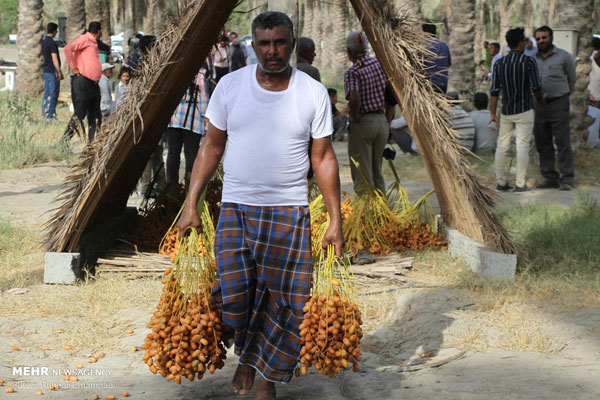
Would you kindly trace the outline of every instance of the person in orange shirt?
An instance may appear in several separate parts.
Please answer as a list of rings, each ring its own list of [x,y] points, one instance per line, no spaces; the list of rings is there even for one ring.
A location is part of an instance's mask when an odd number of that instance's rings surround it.
[[[75,40],[64,47],[65,58],[73,73],[73,78],[71,82],[73,86],[73,95],[74,113],[65,130],[62,140],[68,142],[77,131],[78,135],[83,127],[83,119],[87,114],[88,122],[88,140],[92,142],[96,130],[101,123],[100,103],[101,99],[100,89],[98,83],[102,74],[102,71],[97,40],[102,36],[101,23],[94,21],[89,24],[87,32],[79,36]]]

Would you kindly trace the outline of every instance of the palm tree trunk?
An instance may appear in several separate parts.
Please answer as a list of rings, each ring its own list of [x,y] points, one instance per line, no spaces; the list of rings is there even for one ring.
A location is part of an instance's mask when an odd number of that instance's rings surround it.
[[[304,36],[312,38],[314,34],[314,0],[306,0],[304,7],[304,20],[302,32],[302,36]]]
[[[41,54],[41,42],[43,38],[42,20],[43,0],[19,0],[19,7],[18,32],[18,66],[16,78],[16,88],[18,92],[28,96],[37,96],[43,89],[43,82],[41,72],[43,61]]]
[[[85,29],[86,15],[85,0],[69,0],[67,11],[67,41],[71,42],[76,39],[79,35],[83,33]]]
[[[332,52],[331,64],[333,76],[343,76],[347,66],[347,60],[345,44],[345,38],[347,29],[348,11],[348,5],[346,0],[335,0],[333,6],[333,33],[330,37]]]
[[[127,57],[129,53],[129,39],[133,37],[137,33],[134,16],[135,14],[135,0],[123,0],[123,21],[122,28],[124,33],[123,48],[123,52]]]
[[[89,23],[93,21],[101,22],[103,13],[103,6],[104,0],[85,0],[86,24],[86,26],[89,26]],[[104,26],[102,26],[102,27],[104,31]]]
[[[147,3],[146,10],[143,27],[144,34],[151,35],[156,35],[155,25],[154,24],[155,20],[154,15],[156,11],[156,6],[157,0],[149,0]]]
[[[555,19],[552,27],[556,29],[573,29],[579,31],[576,54],[574,54],[577,61],[576,71],[577,75],[576,85],[570,96],[571,114],[570,122],[571,132],[571,141],[575,149],[583,145],[586,141],[588,132],[587,129],[591,123],[591,118],[587,116],[587,110],[589,99],[589,92],[586,90],[589,83],[589,74],[591,66],[589,58],[593,50],[591,45],[594,23],[593,16],[594,4],[594,0],[563,0],[557,2],[557,6],[554,10]]]
[[[324,5],[318,1],[314,6],[313,21],[313,34],[312,38],[315,44],[316,56],[313,63],[317,68],[321,68],[323,57],[323,51],[322,47],[324,28],[323,20],[326,18],[325,13]]]
[[[111,0],[102,0],[103,5],[101,21],[104,39],[104,41],[108,43],[111,35],[113,31],[112,32],[111,13]]]
[[[162,33],[168,22],[166,5],[165,4],[165,0],[155,0],[154,8],[153,11],[153,15],[154,23],[153,23],[156,34]]]
[[[450,85],[459,92],[460,99],[467,100],[471,100],[473,96],[475,87],[475,66],[474,53],[475,31],[476,20],[475,19],[475,0],[455,0],[452,5],[452,11],[449,16],[450,32],[450,42],[449,46],[451,50],[452,60],[452,64],[449,75]]]

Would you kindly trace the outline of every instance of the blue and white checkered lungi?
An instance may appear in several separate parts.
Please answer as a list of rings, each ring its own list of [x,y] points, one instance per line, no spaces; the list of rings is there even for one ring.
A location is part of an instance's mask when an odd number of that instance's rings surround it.
[[[231,203],[223,203],[215,237],[215,252],[218,275],[213,293],[214,300],[222,312],[222,322],[234,331],[235,352],[239,357],[240,364],[253,366],[266,380],[284,383],[290,380],[298,361],[300,348],[299,326],[303,317],[302,309],[309,297],[311,284],[311,261],[310,216],[308,206],[250,206]]]

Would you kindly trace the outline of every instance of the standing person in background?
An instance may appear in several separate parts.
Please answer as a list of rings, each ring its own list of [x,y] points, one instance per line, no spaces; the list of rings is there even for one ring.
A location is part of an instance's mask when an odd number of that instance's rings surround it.
[[[246,66],[246,57],[244,52],[241,48],[240,40],[236,38],[233,40],[232,45],[233,50],[231,58],[231,72],[235,71],[245,66]]]
[[[219,42],[215,50],[213,63],[215,71],[215,81],[218,83],[222,77],[228,73],[230,66],[230,62],[227,44],[227,38],[224,34],[219,38]]]
[[[114,108],[114,103],[112,97],[112,85],[110,79],[113,74],[114,65],[107,63],[102,63],[102,75],[99,81],[99,85],[101,94],[101,102],[100,109],[103,117],[107,116],[111,113]]]
[[[496,115],[496,109],[498,98],[502,92],[502,116],[495,157],[495,162],[497,190],[504,191],[511,189],[506,177],[506,154],[510,146],[512,135],[516,132],[516,175],[514,192],[527,192],[531,190],[526,184],[526,178],[534,121],[533,100],[532,93],[540,103],[543,99],[537,66],[534,59],[523,54],[526,44],[523,28],[513,28],[506,33],[506,40],[511,50],[506,56],[496,62],[494,69],[491,96],[490,118],[489,123],[500,123]]]
[[[169,125],[167,129],[167,144],[168,150],[166,167],[167,171],[167,183],[177,185],[179,181],[180,158],[182,146],[184,150],[185,162],[185,177],[186,189],[189,185],[189,179],[198,150],[201,137],[204,132],[203,126],[204,122],[203,120],[208,101],[205,85],[205,75],[207,70],[204,66],[191,83],[172,117]]]
[[[479,92],[474,95],[474,104],[477,109],[469,113],[475,125],[475,144],[474,148],[475,152],[482,152],[495,149],[498,135],[497,125],[490,125],[490,111],[487,109],[488,105],[488,97],[486,93]]]
[[[493,72],[494,66],[497,61],[503,57],[500,53],[500,43],[496,42],[494,42],[490,44],[490,53],[492,57],[490,70],[489,75],[490,82],[493,78]]]
[[[125,100],[129,86],[130,81],[131,77],[131,71],[129,67],[123,66],[120,70],[118,76],[119,82],[115,90],[115,96],[114,107],[115,109],[121,106]]]
[[[83,127],[83,120],[87,114],[88,122],[88,141],[91,142],[94,138],[96,129],[101,123],[100,103],[101,99],[100,89],[98,83],[102,74],[102,70],[97,43],[97,39],[102,36],[101,23],[94,21],[89,24],[87,33],[81,35],[74,41],[64,48],[65,57],[74,75],[72,83],[75,97],[74,102],[74,113],[65,130],[62,141],[70,141],[75,132],[79,132]]]
[[[600,105],[600,67],[596,61],[594,57],[600,50],[600,38],[594,36],[592,39],[592,43],[593,51],[590,57],[591,63],[591,69],[589,75],[589,81],[588,90],[590,93],[590,98],[596,106]]]
[[[299,37],[296,49],[297,61],[297,69],[306,73],[314,79],[320,82],[321,80],[320,73],[318,69],[312,65],[313,61],[316,56],[315,46],[314,42],[311,38],[305,37]]]
[[[484,52],[485,59],[484,57],[484,64],[485,68],[489,71],[491,70],[492,57],[491,52],[489,46],[489,42],[484,40],[483,44]]]
[[[527,42],[524,51],[524,55],[534,57],[538,50],[536,45],[535,44],[535,39],[531,37],[526,37]]]
[[[338,101],[337,94],[337,90],[333,88],[327,88],[331,104],[333,123],[333,127],[334,131],[332,137],[333,141],[343,141],[347,133],[347,129],[348,117],[337,109],[336,105]]]
[[[60,89],[60,82],[63,78],[61,70],[61,62],[57,44],[54,40],[58,27],[57,23],[50,22],[47,26],[47,33],[43,41],[41,46],[43,58],[43,66],[42,73],[44,81],[44,96],[42,102],[42,118],[48,121],[56,121],[56,106]]]
[[[350,32],[346,38],[347,56],[354,65],[345,72],[344,83],[346,97],[349,102],[349,117],[350,121],[348,147],[348,155],[358,162],[368,182],[381,192],[385,194],[385,183],[382,171],[382,162],[383,152],[389,136],[389,126],[386,119],[385,90],[387,80],[383,70],[378,60],[367,56],[367,39],[363,32]],[[361,173],[351,161],[350,166],[354,189],[358,191],[363,180]]]
[[[431,23],[424,23],[422,26],[422,30],[430,35],[429,39],[425,42],[425,47],[434,54],[433,58],[426,61],[426,66],[424,72],[430,81],[435,91],[445,95],[448,87],[448,70],[452,64],[450,51],[447,44],[435,38],[437,30],[435,25]]]
[[[534,106],[535,110],[534,137],[540,160],[540,171],[545,180],[536,186],[542,189],[557,187],[561,190],[571,190],[574,183],[574,158],[570,138],[570,94],[575,87],[576,77],[576,69],[574,57],[568,52],[553,45],[553,30],[547,26],[542,26],[535,31],[535,36],[538,48],[535,58],[541,77],[542,90],[545,94],[544,103],[536,102]],[[558,167],[560,174],[556,170],[556,161],[558,161]]]

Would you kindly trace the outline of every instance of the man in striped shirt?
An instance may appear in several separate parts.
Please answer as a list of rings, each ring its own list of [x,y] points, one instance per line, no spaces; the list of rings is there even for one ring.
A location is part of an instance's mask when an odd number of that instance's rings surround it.
[[[526,174],[529,161],[529,151],[532,138],[534,120],[533,101],[532,92],[540,103],[543,99],[536,61],[531,57],[525,56],[523,52],[525,48],[527,39],[524,37],[524,28],[513,28],[506,33],[506,39],[511,51],[504,57],[498,60],[494,65],[491,98],[490,123],[499,123],[496,111],[499,93],[503,93],[502,112],[502,122],[500,126],[495,159],[497,190],[506,191],[512,188],[508,183],[505,172],[506,162],[506,154],[509,147],[513,132],[516,131],[516,169],[515,192],[526,192],[532,190],[526,186]]]

